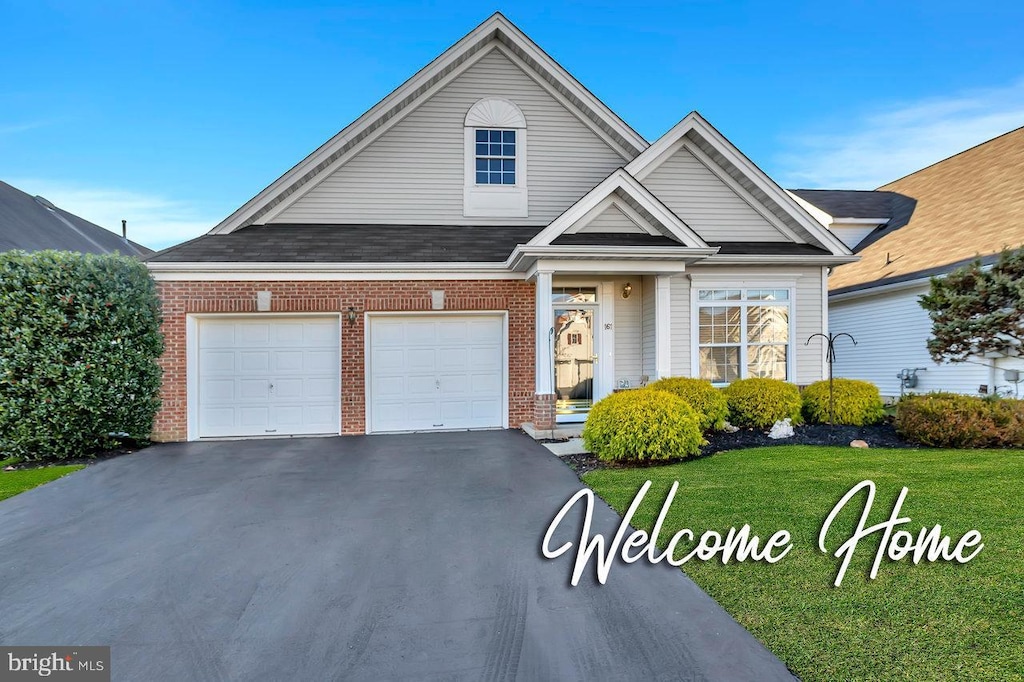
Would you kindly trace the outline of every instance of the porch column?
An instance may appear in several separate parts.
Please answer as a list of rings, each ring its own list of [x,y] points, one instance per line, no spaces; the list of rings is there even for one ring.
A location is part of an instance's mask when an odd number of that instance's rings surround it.
[[[552,430],[555,426],[555,398],[553,385],[552,332],[554,322],[552,300],[552,271],[538,271],[535,277],[535,293],[536,297],[535,314],[535,386],[534,409],[534,427],[539,430]]]
[[[671,376],[671,302],[670,298],[671,286],[671,277],[667,275],[657,275],[655,283],[655,370],[656,378],[659,379]]]

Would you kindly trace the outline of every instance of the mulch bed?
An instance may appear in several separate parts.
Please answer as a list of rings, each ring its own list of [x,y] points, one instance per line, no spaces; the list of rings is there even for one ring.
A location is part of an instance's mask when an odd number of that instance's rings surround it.
[[[724,451],[751,448],[787,445],[846,446],[855,440],[864,440],[871,448],[912,448],[919,447],[900,438],[890,422],[877,425],[862,427],[837,425],[831,428],[827,425],[812,425],[796,426],[794,437],[776,440],[769,438],[766,430],[742,429],[734,433],[720,432],[706,435],[709,444],[702,447],[698,458]],[[611,468],[615,466],[598,460],[596,456],[590,453],[560,457],[564,462],[579,475],[598,469]],[[677,462],[657,462],[645,466],[661,466]],[[631,463],[630,468],[646,465]]]

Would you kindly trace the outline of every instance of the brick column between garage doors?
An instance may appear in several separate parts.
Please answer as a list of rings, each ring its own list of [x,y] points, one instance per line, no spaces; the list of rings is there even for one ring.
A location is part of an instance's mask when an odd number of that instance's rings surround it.
[[[343,314],[352,306],[359,314],[354,325],[343,320],[341,327],[341,421],[343,434],[363,434],[366,428],[364,322],[363,311],[431,311],[431,290],[445,290],[444,311],[508,311],[508,390],[509,424],[513,428],[534,419],[534,296],[532,284],[521,280],[438,280],[434,281],[295,281],[269,282],[245,281],[158,281],[158,292],[162,302],[165,351],[160,361],[164,376],[161,392],[162,406],[156,417],[152,438],[156,441],[181,441],[187,439],[186,320],[187,314],[243,314],[257,316],[256,291],[271,291],[271,312],[308,313],[334,312]]]

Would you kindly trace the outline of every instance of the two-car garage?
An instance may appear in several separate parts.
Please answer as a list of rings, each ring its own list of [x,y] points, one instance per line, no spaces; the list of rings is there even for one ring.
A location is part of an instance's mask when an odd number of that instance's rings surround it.
[[[365,385],[356,387],[357,380],[342,381],[342,320],[340,315],[193,316],[189,321],[189,438],[200,438],[339,434],[342,429],[342,397],[362,394],[366,405],[366,433],[506,427],[507,423],[506,321],[504,313],[414,314],[381,314],[365,316],[364,353]]]

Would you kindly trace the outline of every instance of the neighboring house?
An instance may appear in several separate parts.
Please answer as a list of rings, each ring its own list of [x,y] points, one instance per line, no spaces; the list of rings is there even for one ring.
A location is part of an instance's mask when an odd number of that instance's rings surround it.
[[[201,238],[160,252],[147,260],[162,295],[166,343],[162,405],[153,434],[158,439],[515,427],[529,423],[543,432],[559,421],[584,419],[588,405],[617,388],[671,375],[703,375],[721,381],[759,374],[806,385],[823,377],[821,340],[804,341],[826,326],[826,268],[855,260],[848,248],[695,112],[650,145],[504,17],[497,13]]]
[[[1020,128],[886,185],[875,191],[793,190],[814,216],[844,240],[862,259],[836,268],[829,279],[830,331],[851,333],[857,340],[856,347],[844,340],[837,343],[836,375],[868,380],[878,385],[884,396],[896,397],[906,390],[921,392],[939,390],[969,393],[1017,392],[1017,385],[1008,381],[1005,370],[1024,369],[1021,358],[980,357],[966,363],[933,363],[925,345],[931,334],[931,321],[917,300],[929,290],[929,277],[940,276],[979,257],[991,264],[1003,248],[1024,246],[1024,128]],[[914,388],[905,387],[897,374],[918,369]]]
[[[118,252],[122,254],[140,257],[152,254],[151,250],[55,206],[42,197],[30,195],[0,180],[0,251],[18,250],[31,251],[50,249],[99,254]]]

